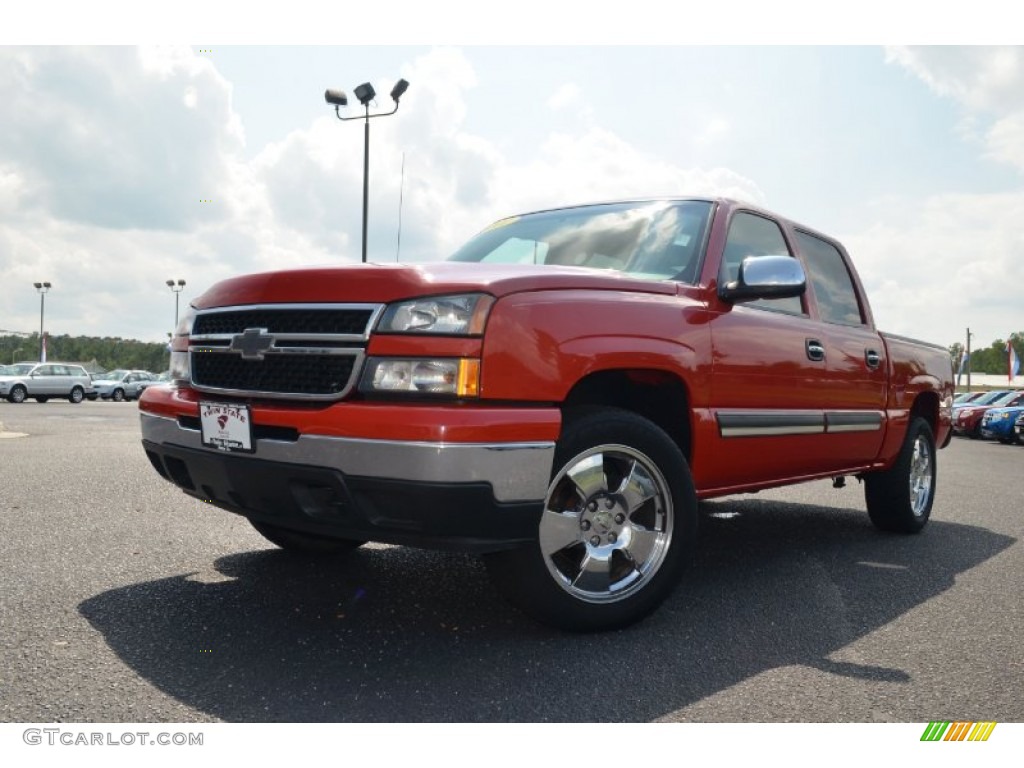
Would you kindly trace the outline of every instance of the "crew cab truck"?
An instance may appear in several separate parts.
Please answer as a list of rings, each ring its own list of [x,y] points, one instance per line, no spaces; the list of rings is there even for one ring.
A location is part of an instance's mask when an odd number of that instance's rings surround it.
[[[369,541],[480,552],[499,590],[529,614],[552,625],[581,631],[623,627],[659,606],[679,579],[697,538],[699,500],[823,478],[862,478],[870,521],[885,532],[916,533],[927,523],[936,491],[936,449],[949,443],[953,374],[946,349],[878,332],[859,279],[842,245],[827,236],[745,203],[724,199],[673,199],[618,202],[548,210],[504,219],[481,232],[445,262],[418,265],[372,264],[296,269],[237,277],[216,284],[193,302],[172,339],[172,385],[146,388],[140,400],[143,445],[155,471],[190,495],[246,517],[265,538],[287,550],[335,554]]]

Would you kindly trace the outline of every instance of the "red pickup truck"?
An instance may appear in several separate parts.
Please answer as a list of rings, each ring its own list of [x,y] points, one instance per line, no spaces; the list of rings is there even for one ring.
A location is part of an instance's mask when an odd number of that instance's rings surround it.
[[[475,237],[445,262],[420,265],[366,264],[288,270],[238,277],[216,284],[192,303],[172,342],[173,385],[145,389],[140,404],[144,448],[155,470],[188,494],[246,517],[270,541],[289,550],[331,554],[371,541],[479,552],[500,591],[540,621],[578,631],[630,624],[656,608],[678,580],[698,534],[698,500],[822,478],[862,478],[870,520],[880,529],[913,534],[927,524],[936,488],[936,448],[948,445],[954,378],[946,349],[876,331],[864,290],[843,247],[837,241],[763,210],[727,199],[670,199],[621,202],[548,210],[501,220]]]

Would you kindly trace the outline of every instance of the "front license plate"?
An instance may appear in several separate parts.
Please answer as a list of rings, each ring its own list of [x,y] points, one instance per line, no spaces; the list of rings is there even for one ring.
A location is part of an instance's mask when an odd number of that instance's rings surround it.
[[[227,452],[254,452],[252,436],[251,412],[248,406],[224,403],[200,402],[200,420],[202,444]]]

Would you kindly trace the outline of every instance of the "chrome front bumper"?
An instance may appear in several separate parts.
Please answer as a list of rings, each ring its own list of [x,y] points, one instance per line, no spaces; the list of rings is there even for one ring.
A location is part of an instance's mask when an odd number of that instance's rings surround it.
[[[251,456],[269,461],[296,465],[326,467],[348,475],[387,480],[440,483],[488,483],[492,487],[495,500],[500,503],[541,501],[545,497],[551,474],[554,451],[554,442],[529,442],[485,444],[392,441],[301,435],[296,441],[261,439],[255,440],[256,454],[231,454],[240,457]],[[177,446],[223,456],[221,452],[202,445],[200,431],[183,427],[174,419],[142,412],[141,418],[142,439],[158,445]]]

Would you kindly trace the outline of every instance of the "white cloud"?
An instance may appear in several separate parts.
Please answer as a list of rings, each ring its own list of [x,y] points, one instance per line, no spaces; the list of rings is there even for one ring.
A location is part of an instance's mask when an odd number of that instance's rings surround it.
[[[898,219],[880,213],[877,222],[857,233],[842,238],[851,254],[869,296],[878,326],[884,330],[916,336],[945,345],[963,339],[966,326],[971,326],[985,343],[1019,329],[1020,286],[1024,283],[1024,264],[1018,255],[1024,251],[1024,234],[1015,223],[1024,219],[1024,194],[937,195],[924,201],[892,200],[886,206],[889,212],[897,212]]]
[[[57,217],[105,227],[186,230],[208,214],[196,204],[219,186],[227,155],[240,148],[242,139],[232,118],[227,85],[208,63],[187,62],[182,51],[159,58],[159,66],[144,52],[129,48],[39,48],[26,52],[0,48],[0,102],[5,104],[5,128],[0,134],[0,157],[24,178],[28,191],[22,207],[47,209]],[[204,109],[182,109],[182,94],[191,88]]]
[[[579,86],[573,83],[567,83],[562,85],[548,98],[547,103],[548,107],[554,110],[570,109],[579,108],[584,105],[583,95]]]
[[[1024,172],[1024,109],[1000,120],[993,125],[986,135],[987,155],[996,160],[1012,166],[1019,170]]]
[[[917,76],[935,92],[958,102],[967,111],[959,127],[961,134],[969,140],[981,140],[985,147],[986,156],[1024,171],[1024,46],[927,46],[923,47],[895,47],[887,50],[887,60],[899,64]],[[979,128],[979,123],[993,121],[988,129]]]
[[[730,122],[724,118],[716,117],[709,120],[701,131],[695,136],[695,143],[705,145],[722,139],[728,136],[731,131],[732,127]]]
[[[919,77],[938,94],[951,97],[972,109],[1005,112],[1024,108],[1024,48],[1016,46],[904,46],[887,48],[887,61],[898,63]]]

